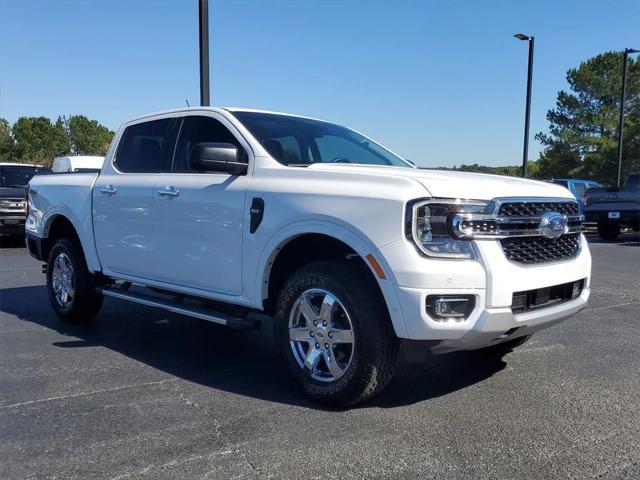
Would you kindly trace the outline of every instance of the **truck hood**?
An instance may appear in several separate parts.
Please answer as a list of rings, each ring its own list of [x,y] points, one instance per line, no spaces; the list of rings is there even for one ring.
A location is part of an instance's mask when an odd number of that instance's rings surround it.
[[[412,179],[418,182],[427,189],[429,195],[433,197],[488,200],[498,197],[550,197],[574,199],[573,195],[564,187],[546,182],[505,176],[465,172],[368,165],[346,164],[329,164],[317,163],[306,167],[315,170],[356,173],[367,175],[378,175]]]
[[[26,188],[18,187],[0,187],[0,198],[26,198]]]

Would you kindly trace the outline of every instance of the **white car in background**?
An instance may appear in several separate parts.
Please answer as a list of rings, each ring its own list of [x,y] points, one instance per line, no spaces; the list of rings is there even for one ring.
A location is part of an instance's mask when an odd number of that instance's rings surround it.
[[[312,398],[345,404],[355,404],[381,391],[392,377],[401,345],[413,353],[482,349],[492,353],[521,344],[535,332],[559,322],[584,308],[590,293],[591,257],[582,233],[578,202],[567,189],[550,183],[490,175],[420,169],[365,136],[347,128],[311,118],[261,111],[202,107],[177,110],[141,117],[124,124],[114,138],[100,173],[39,176],[30,182],[27,245],[31,255],[46,262],[48,294],[56,314],[69,321],[87,321],[99,312],[104,295],[165,309],[238,328],[254,327],[261,311],[274,316],[278,350],[285,356],[291,372]]]
[[[94,170],[101,170],[105,157],[99,156],[62,156],[54,159],[51,171],[57,173],[85,172]]]

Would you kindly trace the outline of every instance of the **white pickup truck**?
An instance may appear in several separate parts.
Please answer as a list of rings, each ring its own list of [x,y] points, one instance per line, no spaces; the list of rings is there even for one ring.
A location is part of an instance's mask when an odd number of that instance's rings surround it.
[[[589,295],[591,257],[581,230],[582,218],[576,201],[567,189],[552,184],[507,177],[420,169],[364,135],[334,124],[304,117],[244,109],[190,108],[149,115],[125,123],[114,137],[101,172],[37,176],[30,183],[26,242],[30,254],[45,262],[49,299],[58,316],[70,321],[86,321],[98,314],[104,295],[132,301],[239,328],[254,327],[264,313],[273,316],[278,348],[308,396],[340,404],[355,404],[381,391],[391,379],[400,349],[415,357],[415,353],[479,349],[495,354],[523,343],[533,332],[550,326],[585,308]]]

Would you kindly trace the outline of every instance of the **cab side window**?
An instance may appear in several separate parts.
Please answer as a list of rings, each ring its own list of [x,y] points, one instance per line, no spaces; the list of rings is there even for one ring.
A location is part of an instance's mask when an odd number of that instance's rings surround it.
[[[189,116],[184,118],[176,147],[176,151],[173,162],[173,172],[193,172],[188,163],[189,156],[194,145],[201,143],[228,143],[232,144],[238,148],[240,160],[246,162],[246,155],[244,149],[234,135],[220,122],[212,117],[204,116]]]
[[[120,141],[116,155],[115,164],[118,170],[127,173],[150,173],[163,171],[171,152],[170,130],[174,119],[169,118],[135,124],[126,128]]]

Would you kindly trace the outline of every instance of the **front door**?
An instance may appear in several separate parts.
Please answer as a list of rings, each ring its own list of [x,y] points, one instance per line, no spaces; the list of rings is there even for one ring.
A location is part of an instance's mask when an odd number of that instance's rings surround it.
[[[157,254],[158,262],[154,265],[153,278],[161,281],[213,292],[236,295],[242,294],[241,262],[245,195],[249,180],[248,176],[230,175],[226,173],[198,173],[189,168],[188,161],[189,153],[195,144],[203,142],[233,143],[245,157],[247,150],[240,140],[213,114],[209,116],[203,114],[184,117],[176,146],[171,172],[159,175],[154,188],[157,235],[154,241],[154,250]]]

